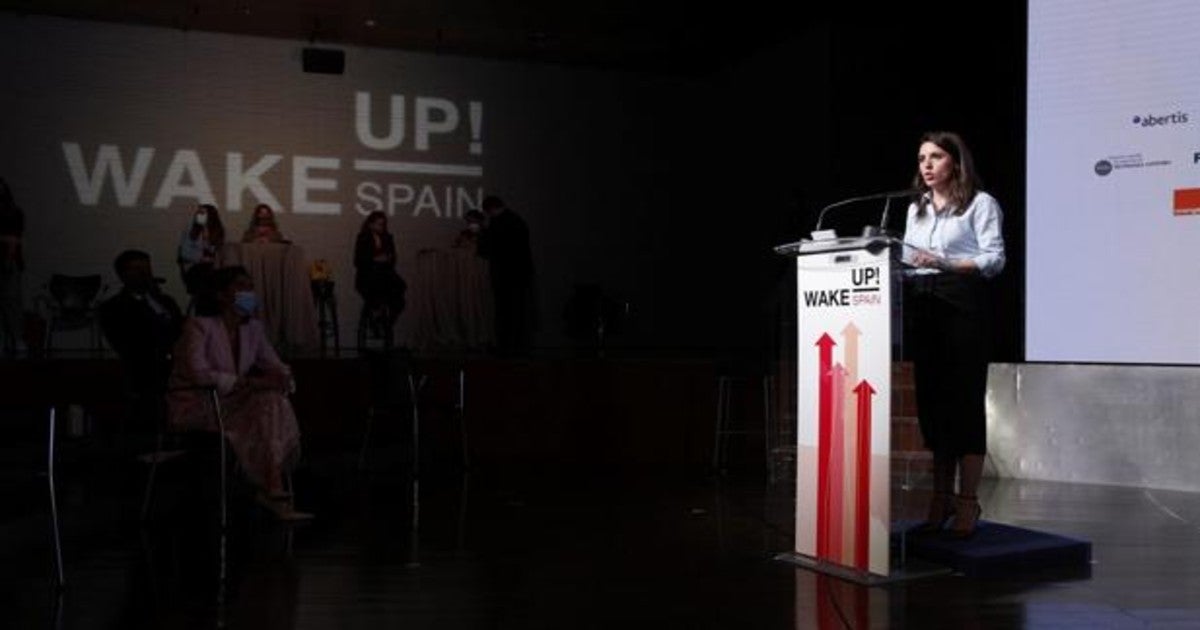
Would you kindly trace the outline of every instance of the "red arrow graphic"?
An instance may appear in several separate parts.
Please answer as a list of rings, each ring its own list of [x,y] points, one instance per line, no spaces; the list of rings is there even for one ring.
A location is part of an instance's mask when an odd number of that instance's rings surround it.
[[[857,430],[858,437],[857,452],[857,473],[854,567],[865,572],[868,568],[869,562],[870,485],[871,453],[872,396],[877,392],[865,378],[853,391],[858,396]]]
[[[831,423],[832,419],[832,348],[837,344],[827,333],[823,333],[816,343],[819,349],[818,378],[818,464],[817,499],[816,556],[821,559],[827,555],[829,527],[828,495]]]

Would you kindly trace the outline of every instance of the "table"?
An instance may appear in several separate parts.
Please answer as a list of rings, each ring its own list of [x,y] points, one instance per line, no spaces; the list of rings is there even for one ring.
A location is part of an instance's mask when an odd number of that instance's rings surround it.
[[[476,349],[488,347],[495,341],[493,322],[494,310],[488,262],[476,255],[472,248],[424,249],[417,253],[415,273],[411,278],[407,306],[413,311],[414,321],[413,347],[426,352],[442,349]]]

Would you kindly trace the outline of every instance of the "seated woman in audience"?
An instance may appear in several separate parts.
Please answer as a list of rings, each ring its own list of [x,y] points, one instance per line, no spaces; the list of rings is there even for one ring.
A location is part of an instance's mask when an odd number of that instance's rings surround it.
[[[391,327],[405,307],[406,282],[396,271],[396,250],[394,238],[387,230],[387,218],[383,212],[375,211],[366,217],[357,236],[354,253],[354,262],[356,270],[355,287],[364,300],[364,305],[378,325]]]
[[[242,238],[242,243],[279,243],[286,242],[278,226],[273,210],[267,204],[258,204],[255,209],[251,221]]]
[[[262,324],[253,316],[258,307],[253,281],[244,267],[219,268],[213,275],[216,311],[187,319],[175,351],[169,407],[171,425],[179,430],[217,430],[215,420],[207,400],[208,393],[187,387],[215,387],[220,398],[226,437],[241,467],[259,490],[257,500],[281,520],[296,520],[311,518],[310,514],[295,511],[290,494],[284,486],[285,475],[298,459],[300,450],[298,425],[288,397],[292,384],[290,368],[281,361],[266,336]]]
[[[189,294],[193,296],[203,292],[202,288],[203,280],[210,274],[217,259],[220,249],[225,241],[225,231],[217,209],[213,204],[201,204],[195,209],[188,226],[183,232],[180,239],[177,256],[185,285]]]

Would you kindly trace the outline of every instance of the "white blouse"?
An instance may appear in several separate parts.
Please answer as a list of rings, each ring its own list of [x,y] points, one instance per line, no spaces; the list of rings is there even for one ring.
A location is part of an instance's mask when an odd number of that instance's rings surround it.
[[[983,277],[995,277],[1005,266],[1005,246],[1001,231],[1002,211],[996,199],[987,193],[980,191],[974,197],[964,213],[956,215],[948,207],[941,212],[934,211],[929,193],[908,206],[904,243],[930,252],[949,260],[971,259]],[[917,274],[940,273],[938,269],[923,268],[910,271]],[[925,205],[925,212],[918,217],[918,204]]]

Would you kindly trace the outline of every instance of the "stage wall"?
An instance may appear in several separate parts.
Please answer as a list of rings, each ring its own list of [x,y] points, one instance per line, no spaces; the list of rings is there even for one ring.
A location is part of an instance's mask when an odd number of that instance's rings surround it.
[[[539,292],[539,345],[563,344],[561,311],[576,282],[599,282],[614,295],[631,302],[644,337],[666,344],[691,344],[683,328],[661,325],[691,314],[686,297],[695,294],[670,256],[672,211],[689,206],[689,185],[709,179],[695,169],[705,158],[693,149],[713,127],[702,93],[686,80],[650,75],[348,47],[344,75],[308,74],[300,66],[304,42],[0,14],[0,70],[9,80],[0,97],[3,142],[0,169],[27,215],[26,303],[30,303],[51,273],[102,273],[115,284],[110,261],[124,247],[148,249],[171,294],[184,298],[174,252],[192,209],[199,201],[218,204],[231,237],[239,236],[255,203],[276,207],[284,235],[304,247],[309,257],[330,260],[338,283],[343,340],[352,338],[360,300],[353,292],[352,245],[364,214],[375,209],[387,212],[400,249],[400,270],[412,284],[414,255],[423,248],[448,248],[462,224],[460,217],[488,194],[499,194],[530,223]]]
[[[1200,446],[1200,370],[1194,367],[1045,364],[992,364],[989,376],[988,408],[989,465],[993,473],[1001,477],[1200,491],[1200,462],[1193,456]]]

